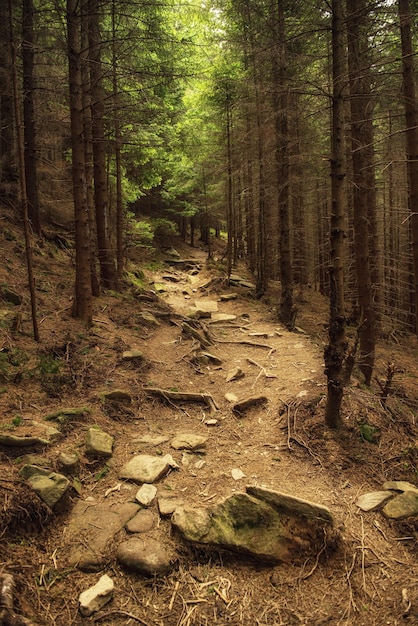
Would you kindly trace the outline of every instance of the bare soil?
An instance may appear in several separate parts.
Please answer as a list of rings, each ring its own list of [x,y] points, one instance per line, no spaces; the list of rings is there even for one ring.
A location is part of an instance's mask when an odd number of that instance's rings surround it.
[[[418,624],[417,517],[393,523],[379,511],[364,513],[354,504],[361,493],[380,489],[384,480],[418,481],[416,339],[412,337],[381,337],[374,387],[365,390],[355,377],[344,399],[344,429],[338,434],[324,428],[325,379],[323,373],[323,347],[326,336],[327,303],[320,295],[308,289],[298,296],[298,324],[304,332],[289,333],[277,321],[277,286],[262,300],[253,300],[250,288],[228,286],[221,261],[207,263],[205,251],[175,242],[182,256],[201,266],[193,279],[188,268],[169,268],[159,253],[129,269],[144,271],[137,285],[127,284],[121,294],[106,293],[95,301],[94,326],[88,330],[70,316],[74,252],[49,243],[34,247],[41,341],[38,346],[32,339],[21,234],[13,222],[2,220],[0,283],[24,295],[21,307],[1,303],[0,424],[2,431],[18,435],[35,432],[45,415],[61,408],[88,406],[89,413],[65,423],[64,436],[51,447],[39,450],[0,447],[1,573],[12,573],[16,584],[15,609],[35,624],[65,626],[72,624],[144,624],[149,626],[238,625],[354,625]],[[158,495],[176,495],[189,504],[210,505],[249,485],[261,485],[328,506],[334,515],[339,540],[316,557],[297,564],[264,565],[236,555],[191,548],[174,535],[166,518],[151,532],[172,550],[175,566],[170,576],[148,580],[120,569],[114,559],[111,545],[105,570],[115,581],[114,599],[99,613],[85,619],[78,613],[78,595],[100,577],[71,569],[61,557],[71,505],[78,497],[117,502],[127,498],[130,486],[109,492],[118,482],[118,469],[139,450],[155,454],[171,453],[181,467],[158,484]],[[57,511],[51,512],[21,480],[19,472],[24,454],[37,452],[54,464],[60,451],[80,453],[80,485]],[[194,363],[198,342],[183,331],[182,324],[191,306],[208,300],[218,302],[219,311],[236,316],[234,321],[215,324],[202,320],[194,325],[200,331],[206,329],[213,343],[206,349],[221,359],[221,365]],[[173,436],[181,431],[209,436],[205,453],[191,456],[171,449],[168,442],[152,449],[132,442],[145,434]],[[108,463],[88,460],[83,453],[84,432],[95,423],[115,437],[114,456]],[[163,402],[147,393],[150,387],[186,392],[211,393],[217,409],[197,403]],[[233,412],[228,392],[240,399],[254,395],[266,395],[268,404],[256,406],[240,415]],[[99,393],[113,389],[129,390],[133,402],[104,404]],[[395,375],[386,403],[380,398],[389,362],[395,363]],[[139,366],[122,360],[122,352],[133,348],[141,350],[145,359]],[[373,442],[362,437],[362,423],[374,427]],[[228,372],[239,366],[245,376],[227,383]],[[237,292],[236,300],[219,302],[221,294]],[[152,312],[159,324],[144,319],[143,312]],[[155,283],[164,283],[166,291],[156,296]],[[235,481],[231,470],[240,469],[245,476]],[[175,274],[177,283],[163,277]]]

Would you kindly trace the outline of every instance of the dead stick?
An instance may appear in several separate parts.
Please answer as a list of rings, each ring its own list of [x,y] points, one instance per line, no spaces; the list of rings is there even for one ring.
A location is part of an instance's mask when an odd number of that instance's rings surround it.
[[[117,610],[110,611],[108,612],[97,616],[94,620],[95,623],[107,618],[108,617],[112,615],[121,615],[135,620],[142,624],[144,626],[150,626],[149,623],[143,620],[139,617],[129,612],[128,612],[121,610],[115,609]]]

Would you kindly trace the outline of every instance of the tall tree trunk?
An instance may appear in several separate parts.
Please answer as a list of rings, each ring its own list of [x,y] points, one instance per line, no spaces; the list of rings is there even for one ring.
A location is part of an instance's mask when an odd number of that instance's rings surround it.
[[[418,104],[416,92],[414,62],[414,52],[411,33],[412,16],[411,14],[409,0],[399,0],[399,11],[402,53],[403,83],[404,100],[406,123],[406,143],[409,198],[410,222],[412,245],[415,304],[415,333],[418,334]]]
[[[376,332],[376,318],[374,304],[374,292],[372,288],[370,251],[371,227],[370,215],[375,216],[376,197],[375,192],[372,116],[373,107],[371,93],[368,42],[368,0],[347,0],[348,24],[348,59],[350,94],[352,155],[352,183],[354,224],[354,246],[359,314],[359,367],[365,379],[365,384],[370,386],[375,360]]]
[[[90,249],[88,211],[86,191],[84,139],[83,130],[83,110],[80,33],[81,27],[81,20],[79,0],[67,0],[67,26],[70,98],[73,194],[74,200],[75,224],[76,262],[75,297],[73,315],[82,320],[90,327],[92,320],[92,300],[90,262]]]
[[[117,61],[116,38],[117,34],[116,29],[116,21],[117,9],[115,0],[112,0],[112,67],[113,99],[114,115],[113,113],[115,140],[115,163],[116,185],[116,230],[117,252],[117,279],[119,286],[123,277],[125,246],[125,219],[123,203],[122,180],[121,149],[121,132],[119,116],[119,92],[117,70]]]
[[[9,0],[0,0],[0,196],[4,198],[16,198],[16,173],[13,169],[13,165],[15,161],[15,150],[13,100],[12,68],[10,42],[11,36],[10,31],[9,8]]]
[[[33,230],[37,235],[41,235],[40,211],[39,206],[36,143],[35,115],[34,100],[34,31],[33,27],[34,17],[34,9],[33,0],[23,0],[22,33],[23,91],[24,95],[23,100],[24,139],[25,147],[24,155],[25,161],[25,171],[29,221]]]
[[[115,260],[115,256],[110,243],[110,211],[107,184],[106,161],[106,145],[104,131],[104,102],[103,75],[101,55],[100,13],[98,0],[88,0],[89,21],[89,48],[91,91],[92,129],[94,172],[94,191],[99,262],[102,283],[105,288],[116,289],[117,279]]]
[[[276,142],[275,153],[278,187],[278,214],[280,270],[281,295],[280,299],[279,316],[280,321],[290,330],[294,330],[296,313],[293,296],[292,261],[291,256],[290,233],[290,205],[289,182],[289,124],[288,120],[289,110],[289,97],[286,73],[287,69],[285,31],[284,5],[282,0],[273,0],[271,5],[272,29],[274,41],[272,57],[273,99]]]
[[[344,88],[346,83],[345,66],[346,53],[345,49],[343,0],[332,0],[332,63],[333,69],[331,164],[331,190],[332,198],[330,228],[330,265],[329,269],[330,287],[329,343],[324,352],[327,381],[327,401],[325,411],[325,422],[329,428],[339,428],[342,422],[341,415],[341,405],[344,387],[346,383],[345,358],[347,349],[345,304],[344,299],[344,247],[346,204],[346,186],[344,132]]]
[[[234,218],[232,170],[232,150],[231,145],[232,123],[230,96],[227,91],[225,106],[227,146],[227,273],[228,279],[231,274],[233,261],[233,243],[235,236],[235,229]]]
[[[11,59],[14,109],[14,114],[16,130],[20,178],[20,186],[23,228],[24,232],[28,279],[30,294],[33,332],[35,341],[39,342],[40,340],[37,318],[36,296],[35,285],[33,270],[33,261],[31,235],[29,223],[28,204],[28,199],[26,187],[25,162],[24,149],[24,135],[22,125],[20,109],[21,104],[19,96],[17,73],[17,61],[16,48],[13,29],[12,0],[9,0],[9,12]]]

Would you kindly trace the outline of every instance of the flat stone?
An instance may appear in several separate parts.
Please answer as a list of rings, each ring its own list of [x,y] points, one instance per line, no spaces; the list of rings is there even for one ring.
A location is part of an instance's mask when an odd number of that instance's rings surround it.
[[[268,398],[263,395],[258,395],[254,396],[250,396],[242,400],[235,403],[232,408],[234,412],[242,415],[244,413],[249,409],[253,408],[255,406],[260,406],[264,405],[268,403]]]
[[[113,580],[109,576],[105,574],[99,580],[96,584],[80,594],[79,599],[79,606],[81,614],[86,617],[91,615],[99,610],[109,602],[112,597],[114,586]]]
[[[39,445],[50,445],[51,442],[47,439],[36,436],[19,436],[8,434],[0,434],[0,445],[8,447],[27,447]]]
[[[38,496],[51,508],[52,508],[60,501],[67,491],[70,485],[69,481],[64,475],[53,472],[46,471],[42,468],[37,468],[34,466],[24,466],[22,469],[22,474],[28,483]]]
[[[123,466],[119,474],[120,478],[134,481],[140,483],[154,483],[167,474],[170,469],[176,469],[179,467],[172,457],[173,456],[167,454],[167,455],[161,457],[149,455],[139,455],[135,456]]]
[[[375,492],[372,492],[361,495],[356,501],[356,505],[363,511],[370,511],[376,509],[394,495],[392,491],[379,491]]]
[[[212,354],[212,353],[206,351],[201,351],[196,354],[197,359],[201,356],[207,358],[209,362],[213,363],[215,365],[221,365],[223,361],[222,360],[222,359],[217,356]]]
[[[223,313],[211,313],[211,318],[208,323],[213,324],[224,322],[236,321],[237,317],[235,315]]]
[[[121,402],[132,402],[132,397],[130,393],[124,390],[118,389],[114,390],[108,391],[103,392],[100,394],[103,399],[106,400]]]
[[[114,439],[112,436],[100,429],[91,427],[88,431],[86,437],[86,454],[94,458],[107,458],[112,456],[112,451]]]
[[[173,496],[174,497],[160,497],[158,500],[158,506],[159,512],[162,517],[166,517],[172,515],[177,508],[183,506],[183,501],[178,498]]]
[[[169,556],[164,546],[159,542],[152,538],[145,536],[141,536],[141,538],[134,537],[120,544],[117,550],[117,559],[120,564],[130,570],[141,574],[148,577],[169,574],[172,568]]]
[[[35,454],[26,454],[19,457],[19,462],[26,465],[31,465],[50,471],[52,470],[52,460],[47,457],[41,455]]]
[[[167,291],[166,285],[163,283],[158,282],[154,282],[153,284],[154,290],[156,293],[163,293]]]
[[[208,437],[190,433],[182,433],[176,435],[170,442],[171,447],[177,450],[196,450],[205,447]]]
[[[321,505],[293,496],[278,491],[252,486],[248,486],[245,491],[252,496],[268,503],[278,510],[283,511],[290,515],[295,515],[303,517],[307,519],[314,519],[332,525],[333,523],[333,517],[328,507]]]
[[[393,490],[405,492],[410,491],[418,493],[418,488],[414,485],[406,481],[388,481],[383,484],[383,489],[389,490]]]
[[[148,445],[154,447],[160,445],[169,441],[169,437],[165,436],[159,436],[149,435],[145,434],[139,438],[132,439],[132,443],[137,444],[141,444]]]
[[[385,505],[383,512],[386,516],[392,519],[402,519],[414,516],[418,516],[418,492],[412,491],[406,491],[401,494],[396,496]]]
[[[122,354],[122,359],[125,361],[134,361],[141,362],[145,360],[144,354],[139,350],[127,350],[129,351],[124,351]]]
[[[203,319],[207,319],[211,317],[211,313],[207,311],[201,309],[197,307],[193,307],[188,311],[187,316],[191,319],[196,320]]]
[[[146,507],[150,505],[153,501],[157,493],[157,489],[154,485],[145,483],[140,488],[137,492],[135,498],[140,504]]]
[[[223,548],[252,556],[256,559],[269,562],[292,561],[299,561],[322,550],[325,545],[326,528],[332,526],[332,518],[329,509],[297,499],[294,507],[291,503],[292,498],[279,493],[259,490],[265,498],[261,500],[247,493],[237,493],[227,498],[219,504],[208,508],[181,507],[176,509],[170,521],[185,539],[194,543]],[[284,506],[278,505],[284,497]],[[270,499],[272,503],[268,502],[266,498]]]
[[[126,528],[128,532],[135,533],[139,533],[148,532],[154,527],[155,523],[155,517],[150,510],[142,509],[126,524]]]
[[[146,311],[143,311],[138,314],[139,318],[148,326],[155,328],[161,325],[160,324],[160,323],[156,317],[151,313]]]
[[[33,420],[31,421],[31,425],[40,430],[44,433],[46,439],[51,442],[55,442],[63,436],[60,430],[48,424],[41,423]]]
[[[201,310],[201,311],[210,312],[208,313],[217,312],[218,310],[218,305],[217,301],[213,300],[208,300],[200,299],[196,301],[195,302],[195,307]]]
[[[65,540],[68,544],[67,553],[67,560],[69,565],[88,572],[100,571],[106,563],[105,555],[108,547],[114,536],[138,513],[139,505],[131,502],[110,504],[106,502],[101,504],[97,504],[93,502],[79,500],[73,508],[65,536]]]
[[[238,294],[236,293],[229,293],[227,294],[221,294],[220,297],[220,301],[229,301],[234,300],[238,298]]]
[[[229,382],[243,378],[245,375],[242,369],[238,367],[237,367],[228,372],[226,378],[226,382]]]
[[[234,403],[238,402],[238,397],[233,393],[226,393],[224,397],[230,403]]]
[[[231,475],[234,480],[240,480],[246,476],[243,471],[237,468],[235,468],[231,470]]]
[[[200,281],[200,279],[198,275],[194,275],[188,274],[187,278],[187,282],[193,287],[198,285]]]

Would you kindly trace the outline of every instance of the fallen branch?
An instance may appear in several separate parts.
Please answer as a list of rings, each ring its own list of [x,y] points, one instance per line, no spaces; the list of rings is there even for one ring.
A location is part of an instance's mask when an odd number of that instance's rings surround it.
[[[179,392],[156,388],[147,388],[147,392],[151,395],[156,396],[164,400],[173,401],[193,402],[204,403],[213,411],[219,410],[219,408],[214,399],[209,393]]]
[[[255,347],[265,348],[273,351],[276,349],[271,346],[266,344],[264,344],[255,342],[248,340],[242,340],[238,341],[230,340],[217,340],[217,343],[226,343],[230,344],[247,345]]]
[[[255,380],[252,386],[252,389],[256,384],[261,375],[262,373],[267,378],[276,378],[278,377],[274,374],[270,373],[260,364],[254,360],[249,358],[246,359],[249,363],[254,365],[260,368],[260,371]]]

